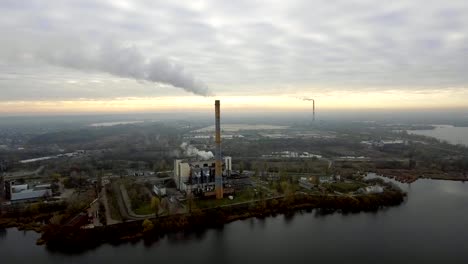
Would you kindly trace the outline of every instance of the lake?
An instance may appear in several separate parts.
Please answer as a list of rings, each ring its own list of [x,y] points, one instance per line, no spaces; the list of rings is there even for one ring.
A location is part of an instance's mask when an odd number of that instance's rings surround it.
[[[408,193],[408,200],[400,206],[386,209],[375,213],[341,214],[320,215],[315,212],[298,214],[291,218],[283,216],[271,217],[264,219],[249,219],[228,224],[222,229],[211,229],[201,234],[187,235],[178,234],[168,236],[151,245],[146,245],[142,242],[117,246],[105,245],[78,255],[70,255],[49,251],[44,247],[34,245],[39,234],[29,231],[25,232],[9,229],[0,231],[0,255],[3,263],[19,263],[32,262],[36,264],[49,263],[163,263],[297,263],[445,263],[468,263],[468,183],[448,181],[438,181],[423,179],[410,184],[400,184]]]
[[[468,146],[468,127],[456,127],[448,125],[435,125],[433,130],[408,130],[408,134],[414,134],[427,136],[436,138],[440,140],[446,141],[452,144],[462,144]]]
[[[143,123],[145,121],[118,121],[116,122],[108,122],[94,123],[89,125],[89,126],[94,127],[104,127],[120,125],[135,124]]]
[[[290,127],[286,126],[269,125],[265,124],[254,124],[256,125],[250,124],[223,124],[222,129],[222,131],[227,132],[236,132],[244,130],[284,130]],[[211,126],[210,126],[199,129],[193,131],[191,131],[196,133],[207,132],[214,132],[215,130],[215,126],[213,125]]]

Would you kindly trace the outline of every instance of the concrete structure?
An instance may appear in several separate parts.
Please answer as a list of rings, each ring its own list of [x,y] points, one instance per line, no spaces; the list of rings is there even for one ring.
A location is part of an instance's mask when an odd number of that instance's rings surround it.
[[[224,157],[224,162],[223,166],[224,164],[223,174],[229,177],[232,171],[232,158],[228,156]]]
[[[45,198],[51,196],[51,190],[40,190],[28,189],[21,192],[16,193],[12,193],[10,201],[12,202],[31,201],[39,200],[43,198]]]
[[[214,191],[215,187],[216,167],[216,160],[187,160],[179,159],[174,161],[174,180],[178,189],[182,191],[200,193],[209,192]],[[232,171],[232,158],[225,156],[221,165],[221,177],[225,178],[231,175]]]
[[[319,182],[320,184],[325,183],[330,183],[334,182],[333,178],[330,176],[320,176],[319,178]]]
[[[223,197],[223,189],[222,168],[221,149],[221,145],[220,112],[220,102],[219,100],[215,100],[215,186],[216,198],[218,199],[222,199]]]
[[[215,195],[217,199],[222,199],[225,192],[223,179],[231,175],[232,167],[232,157],[226,157],[222,158],[221,149],[221,138],[220,115],[220,101],[216,99],[215,104],[215,160],[174,160],[174,180],[178,189],[184,191],[205,196]],[[227,192],[233,192],[232,187]]]
[[[13,203],[17,202],[32,201],[39,200],[48,197],[52,195],[51,185],[49,184],[37,185],[32,187],[27,184],[21,184],[17,185],[14,181],[9,181],[5,183],[6,194],[6,198],[9,199]]]
[[[316,100],[312,99],[313,105],[313,121],[315,121],[315,101]]]
[[[271,154],[267,155],[262,155],[262,157],[271,158],[315,158],[319,159],[323,157],[320,155],[313,154],[308,152],[304,152],[286,151],[282,151],[280,152],[272,152]]]
[[[153,185],[153,192],[157,195],[161,197],[166,195],[166,188],[164,187],[159,187],[155,185]]]
[[[380,147],[378,148],[389,146],[401,146],[408,145],[408,141],[406,140],[398,139],[395,139],[391,140],[376,140],[362,141],[359,143],[366,145],[376,147]]]
[[[298,182],[299,182],[299,186],[300,186],[308,190],[309,190],[313,189],[316,185],[315,183],[316,181],[317,180],[311,177],[307,178],[308,177],[301,177]]]

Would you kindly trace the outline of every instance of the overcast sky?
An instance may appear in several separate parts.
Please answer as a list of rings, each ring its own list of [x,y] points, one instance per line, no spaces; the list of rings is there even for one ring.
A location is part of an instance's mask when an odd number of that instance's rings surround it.
[[[444,100],[454,95],[454,102],[468,101],[468,2],[464,0],[435,1],[425,0],[398,1],[346,0],[231,1],[120,1],[116,0],[102,1],[91,0],[71,1],[57,0],[35,1],[1,0],[0,5],[0,105],[4,106],[26,101],[35,103],[61,101],[108,101],[132,98],[167,98],[188,97],[196,95],[240,98],[252,96],[274,97],[329,96],[346,93],[373,94],[400,93],[421,101],[438,99],[436,94],[445,94]]]

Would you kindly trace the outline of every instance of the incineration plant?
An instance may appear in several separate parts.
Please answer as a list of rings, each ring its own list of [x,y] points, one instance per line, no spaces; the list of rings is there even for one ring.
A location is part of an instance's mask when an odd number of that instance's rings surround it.
[[[178,159],[174,161],[174,180],[178,189],[187,193],[193,193],[194,195],[206,197],[216,196],[217,199],[222,199],[224,194],[228,194],[233,192],[233,189],[228,187],[226,184],[226,179],[230,176],[232,169],[232,161],[231,157],[222,157],[221,150],[221,139],[220,116],[220,101],[216,99],[215,104],[215,159],[207,160]]]

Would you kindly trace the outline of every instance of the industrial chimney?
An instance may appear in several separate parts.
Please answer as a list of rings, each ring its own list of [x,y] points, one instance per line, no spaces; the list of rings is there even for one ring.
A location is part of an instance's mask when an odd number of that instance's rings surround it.
[[[215,138],[215,146],[216,144],[215,151],[215,186],[216,198],[218,199],[222,199],[223,197],[223,184],[222,171],[221,148],[221,142],[220,119],[220,102],[219,100],[215,100],[215,129],[216,133]]]
[[[315,121],[315,101],[316,100],[312,99],[313,105],[313,121]]]

